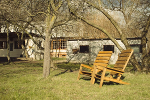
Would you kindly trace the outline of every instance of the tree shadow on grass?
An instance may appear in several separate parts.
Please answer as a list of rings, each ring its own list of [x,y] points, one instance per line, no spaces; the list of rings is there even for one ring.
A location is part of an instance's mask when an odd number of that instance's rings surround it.
[[[90,81],[92,79],[89,77],[81,77],[80,79],[87,81]]]
[[[66,70],[59,73],[54,76],[58,76],[65,73],[69,71],[70,72],[74,72],[70,69],[66,69]]]
[[[111,82],[104,81],[103,84],[104,85],[121,85],[121,84],[113,82],[109,81]],[[84,76],[84,77],[79,78],[86,81],[89,81],[90,83],[91,78],[91,77],[86,76],[88,77]],[[100,82],[100,79],[95,79],[95,83],[93,84],[98,84],[99,86]],[[121,79],[122,81],[125,77],[126,76],[121,76],[120,80]]]
[[[103,85],[121,85],[121,84],[110,81],[108,82],[109,81],[105,81],[104,80]],[[100,80],[98,79],[94,82],[99,85],[100,84]],[[126,76],[121,76],[120,80],[121,79],[122,81],[125,77]]]
[[[55,75],[56,76],[58,76],[67,72],[73,72],[77,70],[79,70],[79,68],[80,64],[74,63],[58,63],[56,64],[57,68],[62,69],[63,69],[63,71]]]

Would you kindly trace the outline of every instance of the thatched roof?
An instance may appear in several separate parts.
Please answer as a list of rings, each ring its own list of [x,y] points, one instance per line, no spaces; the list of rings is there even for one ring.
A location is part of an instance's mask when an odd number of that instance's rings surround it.
[[[17,36],[18,33],[20,37],[22,34],[23,33],[17,32],[10,32],[9,34],[9,38],[18,38],[18,34]],[[3,32],[5,33],[0,33],[0,38],[7,38],[7,33]],[[35,37],[39,37],[39,35],[37,34],[31,33],[30,32],[31,36]],[[29,38],[29,35],[26,33],[24,33],[24,38]]]

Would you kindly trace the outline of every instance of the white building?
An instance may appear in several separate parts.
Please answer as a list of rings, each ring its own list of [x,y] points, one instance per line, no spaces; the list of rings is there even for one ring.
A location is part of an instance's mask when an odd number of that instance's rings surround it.
[[[71,39],[67,41],[67,57],[68,61],[71,60],[69,61],[80,63],[93,63],[99,51],[113,51],[113,54],[112,55],[109,63],[112,64],[114,64],[116,62],[118,55],[120,52],[119,50],[110,39],[75,39],[77,40],[73,39]],[[141,54],[142,50],[141,52],[141,38],[128,38],[128,41],[131,46],[134,50],[134,54],[139,62],[140,62]],[[122,43],[120,39],[116,39],[118,43],[119,43],[121,47],[125,49],[125,47],[123,43]]]

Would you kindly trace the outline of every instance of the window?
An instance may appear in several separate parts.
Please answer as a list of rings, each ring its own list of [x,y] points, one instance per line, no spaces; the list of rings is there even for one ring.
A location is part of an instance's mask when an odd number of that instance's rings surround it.
[[[5,41],[0,41],[0,49],[7,49],[7,42]]]
[[[67,41],[61,40],[63,41],[53,41],[53,49],[66,49],[67,47]]]
[[[142,53],[142,46],[140,45],[130,45],[131,47],[134,51],[134,53]]]
[[[10,43],[10,51],[13,51],[13,43]]]
[[[104,51],[113,51],[114,53],[114,45],[104,45]]]
[[[89,53],[89,45],[80,45],[80,53]]]
[[[53,49],[59,49],[59,41],[53,41]]]
[[[21,42],[19,41],[15,41],[14,48],[15,49],[22,49],[21,44]],[[25,41],[23,41],[23,45],[25,46]]]
[[[39,46],[37,46],[37,50],[40,50],[42,45],[42,41],[40,39],[38,42]]]
[[[61,41],[61,49],[66,49],[67,47],[67,41]]]

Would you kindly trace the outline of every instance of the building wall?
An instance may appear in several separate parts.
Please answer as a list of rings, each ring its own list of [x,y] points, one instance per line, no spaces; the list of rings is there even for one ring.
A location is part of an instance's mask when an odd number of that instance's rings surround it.
[[[19,49],[19,50],[10,51],[10,57],[20,57],[23,51]],[[7,57],[7,49],[0,49],[0,57]]]
[[[71,40],[67,42],[67,59],[71,61],[71,62],[84,63],[93,63],[99,51],[103,51],[104,49],[104,45],[114,45],[114,51],[112,55],[109,63],[111,64],[115,64],[116,61],[118,57],[118,55],[120,52],[119,50],[114,44],[111,40]],[[79,48],[80,50],[80,45],[89,45],[89,53],[80,53],[79,50],[80,52]],[[117,40],[117,41],[120,45],[121,47],[125,49],[125,47],[123,43],[122,44],[121,40]],[[140,44],[140,41],[133,40],[129,40],[129,44],[130,42],[131,44],[136,42],[138,44]],[[73,50],[77,50],[79,51],[75,54],[74,55]]]
[[[23,50],[21,49],[14,49],[14,41],[17,41],[17,37],[16,39],[12,39],[14,40],[9,42],[12,43],[13,43],[13,51],[10,51],[10,57],[20,57],[23,52]],[[0,49],[0,57],[7,57],[7,49]],[[1,39],[0,40],[1,41],[7,41],[7,39],[3,39],[5,38]]]
[[[65,49],[52,49],[51,52],[51,56],[53,57],[66,58],[67,52],[66,54],[67,50]]]
[[[38,49],[38,46],[31,40],[33,39],[27,39],[26,42],[26,46],[27,44],[26,48],[28,52],[29,58],[32,58],[34,60],[39,60],[44,59],[44,57],[43,50]],[[33,38],[37,41],[41,41],[41,40],[37,38]],[[45,43],[41,42],[41,46],[42,45]]]

